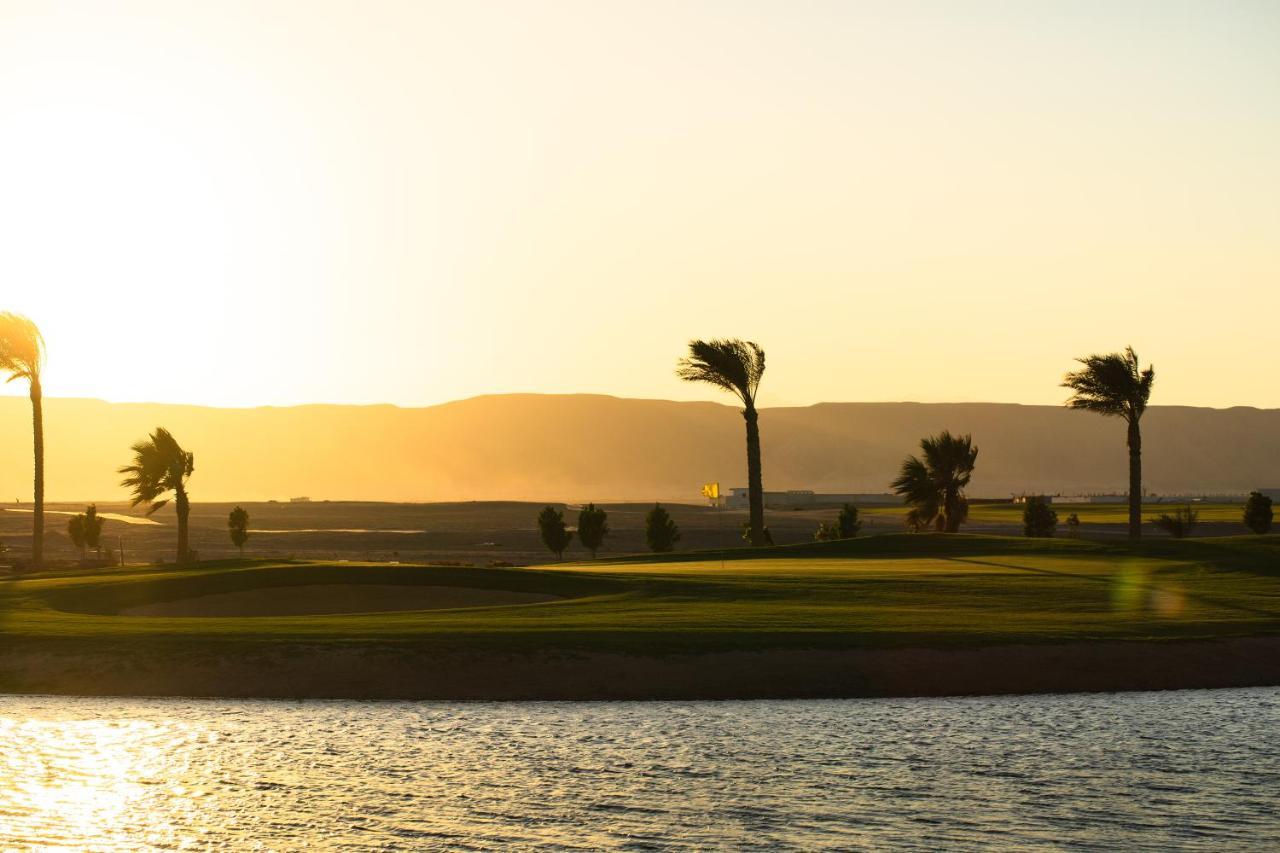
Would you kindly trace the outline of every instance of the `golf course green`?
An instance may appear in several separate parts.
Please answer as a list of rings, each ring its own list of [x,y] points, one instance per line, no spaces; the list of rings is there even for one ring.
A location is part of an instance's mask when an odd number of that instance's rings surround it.
[[[923,694],[1198,686],[1226,683],[1275,683],[1280,668],[1280,535],[1149,541],[1140,545],[964,535],[893,534],[827,543],[503,569],[346,563],[236,561],[195,566],[67,572],[0,580],[0,691],[411,698],[604,698]]]

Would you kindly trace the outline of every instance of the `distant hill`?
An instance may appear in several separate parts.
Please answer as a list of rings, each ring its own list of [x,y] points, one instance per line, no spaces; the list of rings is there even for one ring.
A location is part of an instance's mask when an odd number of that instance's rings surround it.
[[[128,446],[158,424],[170,428],[197,457],[192,489],[195,500],[260,500],[292,497],[410,501],[491,499],[604,500],[696,500],[700,482],[717,479],[726,487],[745,484],[743,426],[735,408],[719,404],[628,399],[588,395],[506,395],[481,397],[424,408],[318,405],[281,408],[226,409],[156,404],[119,404],[77,399],[46,400],[47,488],[50,500],[112,499],[122,496],[114,470],[129,460]],[[1123,490],[1127,478],[1123,422],[1055,407],[1000,404],[829,403],[761,410],[765,486],[770,490],[885,491],[903,456],[914,451],[920,436],[943,429],[972,433],[981,451],[971,493],[982,497],[1026,491],[1075,492]],[[1280,410],[1153,407],[1144,421],[1147,485],[1156,492],[1235,492],[1280,484]],[[0,499],[30,496],[30,413],[25,398],[0,398]]]

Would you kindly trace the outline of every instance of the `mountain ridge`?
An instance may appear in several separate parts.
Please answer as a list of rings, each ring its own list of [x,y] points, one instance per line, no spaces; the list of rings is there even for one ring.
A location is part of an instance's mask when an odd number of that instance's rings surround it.
[[[261,500],[306,494],[315,498],[409,501],[488,500],[697,500],[700,483],[717,479],[726,488],[745,484],[743,423],[732,403],[618,397],[600,394],[485,394],[431,406],[329,404],[224,408],[186,404],[116,403],[80,398],[46,398],[47,491],[50,500],[117,499],[124,495],[114,470],[129,461],[129,445],[160,424],[170,428],[198,460],[192,492],[196,500]],[[970,494],[995,497],[1022,492],[1072,493],[1122,491],[1127,480],[1123,422],[1057,406],[1013,403],[885,402],[833,402],[760,408],[766,490],[804,488],[837,492],[885,492],[903,457],[916,451],[920,437],[943,429],[972,433],[981,453]],[[1152,406],[1143,421],[1147,489],[1160,493],[1224,493],[1280,485],[1280,409]],[[0,399],[0,488],[27,500],[30,493],[30,410],[25,397]]]

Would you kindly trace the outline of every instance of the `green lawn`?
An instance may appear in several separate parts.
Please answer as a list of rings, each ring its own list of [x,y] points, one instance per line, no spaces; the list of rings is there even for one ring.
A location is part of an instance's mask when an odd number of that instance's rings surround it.
[[[1069,514],[1076,513],[1083,524],[1099,524],[1126,525],[1128,520],[1127,504],[1053,504],[1052,508],[1058,515],[1060,525],[1064,524]],[[1011,503],[975,503],[970,506],[969,522],[979,524],[996,524],[1021,525],[1024,505]],[[1190,504],[1199,514],[1199,521],[1206,522],[1242,524],[1243,504],[1207,504]],[[904,519],[907,511],[906,506],[868,506],[859,510],[861,515],[882,518]],[[1145,503],[1142,514],[1144,522],[1151,522],[1164,513],[1170,513],[1184,504],[1166,504]]]
[[[552,648],[645,651],[920,644],[942,645],[1122,638],[1196,638],[1280,633],[1280,536],[1151,541],[1139,547],[1072,540],[1033,540],[1000,537],[893,534],[842,542],[729,552],[723,564],[702,554],[675,555],[667,559],[624,559],[524,569],[489,569],[342,563],[228,563],[189,568],[133,569],[0,581],[0,641],[20,644],[121,643],[405,642],[487,650]],[[131,605],[260,587],[346,583],[449,585],[551,593],[565,597],[553,602],[469,609],[331,616],[208,618],[129,617],[114,614]]]

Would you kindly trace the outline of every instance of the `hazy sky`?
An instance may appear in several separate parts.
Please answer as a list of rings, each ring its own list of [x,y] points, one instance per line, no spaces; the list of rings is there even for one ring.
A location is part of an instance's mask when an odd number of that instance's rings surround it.
[[[673,365],[690,336],[740,336],[761,341],[770,358],[761,404],[854,400],[1062,402],[1056,383],[1075,355],[1132,344],[1158,367],[1157,403],[1280,406],[1280,48],[1280,3],[672,2],[29,3],[0,0],[0,307],[30,314],[44,328],[50,349],[47,394],[226,405],[320,401],[423,404],[496,391],[591,391],[629,396],[716,398],[674,379]]]

